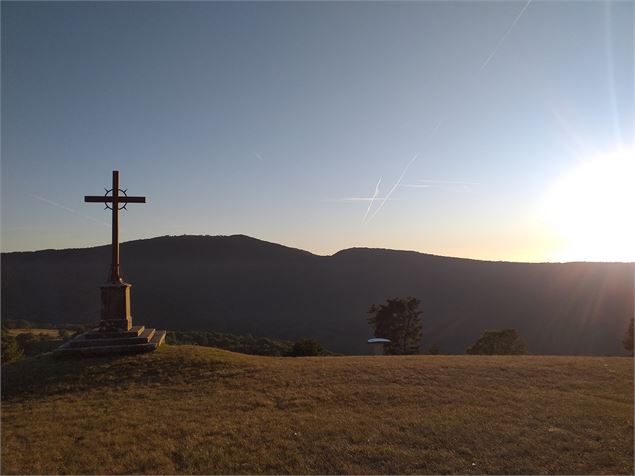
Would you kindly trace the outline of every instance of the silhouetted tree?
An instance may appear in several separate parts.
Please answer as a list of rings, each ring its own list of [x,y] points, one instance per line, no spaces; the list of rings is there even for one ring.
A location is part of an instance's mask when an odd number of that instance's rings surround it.
[[[627,330],[624,338],[622,342],[625,350],[629,351],[632,357],[634,353],[634,321],[633,317],[630,321],[629,326]]]
[[[368,312],[372,316],[367,319],[373,330],[375,337],[390,339],[390,343],[385,345],[384,354],[415,354],[419,352],[421,341],[421,317],[422,311],[418,310],[421,301],[413,297],[387,299],[386,304],[372,305]]]
[[[466,354],[496,355],[522,355],[528,353],[527,347],[524,341],[515,329],[504,329],[500,330],[490,330],[485,332],[477,341],[474,345],[467,349]]]
[[[317,356],[324,355],[325,351],[319,343],[313,340],[309,339],[303,339],[295,342],[288,356],[296,357],[307,356]]]

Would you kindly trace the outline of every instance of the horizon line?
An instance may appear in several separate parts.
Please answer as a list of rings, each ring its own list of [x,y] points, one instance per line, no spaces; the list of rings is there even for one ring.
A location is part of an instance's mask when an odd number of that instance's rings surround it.
[[[262,242],[291,249],[305,252],[318,257],[331,257],[344,251],[359,249],[401,252],[415,253],[434,257],[465,260],[485,262],[498,263],[537,264],[569,264],[578,263],[601,264],[635,264],[635,261],[588,261],[584,260],[562,261],[517,261],[502,259],[488,259],[458,256],[442,255],[418,250],[362,246],[354,246],[341,249],[331,254],[320,254],[301,248],[263,239],[240,233],[228,234],[230,235],[222,234],[215,235],[205,234],[198,234],[162,235],[144,238],[138,238],[120,242],[120,245],[141,241],[146,241],[164,238],[199,237],[204,238],[224,238],[243,237]],[[80,250],[110,246],[110,243],[95,245],[89,245],[82,247],[54,248],[46,248],[34,250],[14,250],[8,251],[0,250],[0,254],[25,253],[32,253],[58,251]]]

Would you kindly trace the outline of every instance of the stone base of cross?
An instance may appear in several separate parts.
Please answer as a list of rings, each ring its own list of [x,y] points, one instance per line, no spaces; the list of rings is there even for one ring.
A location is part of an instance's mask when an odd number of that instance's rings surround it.
[[[133,285],[126,283],[109,283],[100,287],[101,293],[101,317],[99,325],[99,329],[104,332],[116,331],[120,330],[127,331],[132,328],[132,321],[130,299],[130,290]]]

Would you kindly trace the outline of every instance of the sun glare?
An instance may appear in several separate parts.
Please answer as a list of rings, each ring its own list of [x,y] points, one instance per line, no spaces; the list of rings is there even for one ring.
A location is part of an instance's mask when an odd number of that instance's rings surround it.
[[[544,215],[560,246],[552,258],[561,261],[635,261],[635,149],[607,155],[599,156],[580,164],[568,174],[558,181],[549,193],[546,201]]]

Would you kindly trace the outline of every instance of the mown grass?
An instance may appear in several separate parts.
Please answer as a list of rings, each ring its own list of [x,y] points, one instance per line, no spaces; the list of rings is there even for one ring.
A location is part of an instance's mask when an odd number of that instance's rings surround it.
[[[132,357],[58,361],[46,356],[9,364],[2,368],[2,474],[100,473],[209,474],[265,473],[372,474],[426,473],[495,474],[633,474],[633,358],[519,356],[515,357],[454,356],[281,358],[247,356],[213,349],[188,346],[163,346],[158,352]]]

